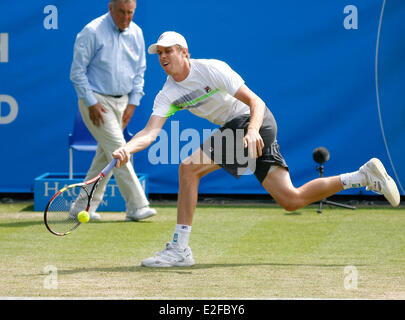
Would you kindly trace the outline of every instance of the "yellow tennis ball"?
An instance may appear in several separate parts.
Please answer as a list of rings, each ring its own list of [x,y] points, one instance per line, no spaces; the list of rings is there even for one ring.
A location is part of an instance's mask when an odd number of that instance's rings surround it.
[[[87,223],[89,221],[90,217],[88,212],[86,211],[81,211],[78,215],[77,217],[79,222],[82,223]]]

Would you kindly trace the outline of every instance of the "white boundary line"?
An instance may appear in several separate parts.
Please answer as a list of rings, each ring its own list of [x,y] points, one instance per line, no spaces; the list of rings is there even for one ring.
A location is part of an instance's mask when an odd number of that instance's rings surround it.
[[[388,145],[386,140],[383,123],[381,113],[379,93],[378,76],[378,57],[380,41],[381,28],[382,24],[383,16],[385,8],[386,0],[383,0],[383,3],[381,11],[378,30],[376,47],[375,62],[375,79],[376,89],[377,105],[380,125],[383,138],[388,157],[392,168],[396,179],[403,194],[405,192],[398,177],[394,164],[391,157]]]
[[[374,300],[367,298],[304,298],[285,298],[271,297],[267,298],[259,297],[260,298],[254,297],[249,298],[243,297],[0,297],[0,300],[59,300],[85,300],[83,301],[92,300],[131,300],[136,301],[140,300],[155,301],[173,301],[178,300],[203,301],[224,301],[229,300],[248,301],[252,300],[257,301],[263,301],[286,300]]]

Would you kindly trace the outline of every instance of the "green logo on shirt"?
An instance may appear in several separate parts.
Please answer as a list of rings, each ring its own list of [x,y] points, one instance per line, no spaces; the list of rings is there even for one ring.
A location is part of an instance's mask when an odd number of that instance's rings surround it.
[[[190,94],[183,97],[177,100],[173,103],[171,105],[169,110],[166,115],[166,117],[169,117],[173,115],[178,111],[183,109],[194,108],[195,108],[201,105],[203,101],[221,90],[217,89],[216,89],[211,91],[210,91],[206,94],[204,94],[195,98],[192,98],[193,94]],[[184,102],[179,103],[181,102],[180,101],[186,101]]]

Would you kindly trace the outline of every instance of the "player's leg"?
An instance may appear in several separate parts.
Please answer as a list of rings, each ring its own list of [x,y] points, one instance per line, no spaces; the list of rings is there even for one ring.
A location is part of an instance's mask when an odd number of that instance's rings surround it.
[[[220,166],[216,164],[199,148],[189,157],[182,162],[179,167],[179,188],[178,199],[177,222],[173,235],[172,240],[166,244],[166,248],[152,257],[142,261],[142,266],[151,267],[163,267],[186,266],[192,266],[194,263],[192,252],[188,244],[191,231],[191,227],[198,198],[198,188],[200,180],[203,176],[220,168]]]
[[[288,211],[293,211],[312,203],[323,199],[335,194],[344,189],[366,187],[370,190],[383,194],[390,204],[395,207],[399,205],[400,201],[400,197],[398,189],[393,179],[389,176],[380,160],[373,158],[361,167],[358,171],[342,174],[337,176],[318,178],[310,181],[297,189],[291,181],[288,170],[279,166],[273,166],[264,179],[262,183],[263,187],[271,194],[275,201]]]
[[[338,176],[318,178],[311,181],[296,189],[291,180],[289,172],[286,168],[279,166],[272,166],[267,175],[262,183],[263,186],[270,194],[278,204],[288,211],[294,211],[307,205],[328,197],[344,189],[343,188],[340,177]]]
[[[191,226],[194,212],[195,210],[198,198],[198,188],[200,180],[202,177],[220,168],[220,165],[215,164],[200,148],[182,162],[179,167],[179,181],[178,204],[178,208],[177,223]]]
[[[268,112],[264,119],[260,133],[266,146],[262,150],[263,155],[257,159],[255,175],[265,188],[282,207],[289,211],[293,211],[303,207],[309,204],[323,199],[335,194],[343,189],[352,188],[357,188],[366,186],[371,190],[384,194],[392,206],[398,206],[400,198],[398,190],[394,181],[386,172],[386,171],[380,160],[373,158],[356,171],[335,176],[315,179],[298,188],[293,185],[287,166],[280,152],[276,139],[276,131],[277,126],[274,117]]]

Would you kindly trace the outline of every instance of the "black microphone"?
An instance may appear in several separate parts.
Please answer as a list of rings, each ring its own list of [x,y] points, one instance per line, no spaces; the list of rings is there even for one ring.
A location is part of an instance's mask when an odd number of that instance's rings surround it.
[[[318,164],[322,164],[327,161],[329,160],[330,154],[329,156],[329,151],[324,147],[317,147],[313,152],[313,157],[314,161],[318,163]]]

